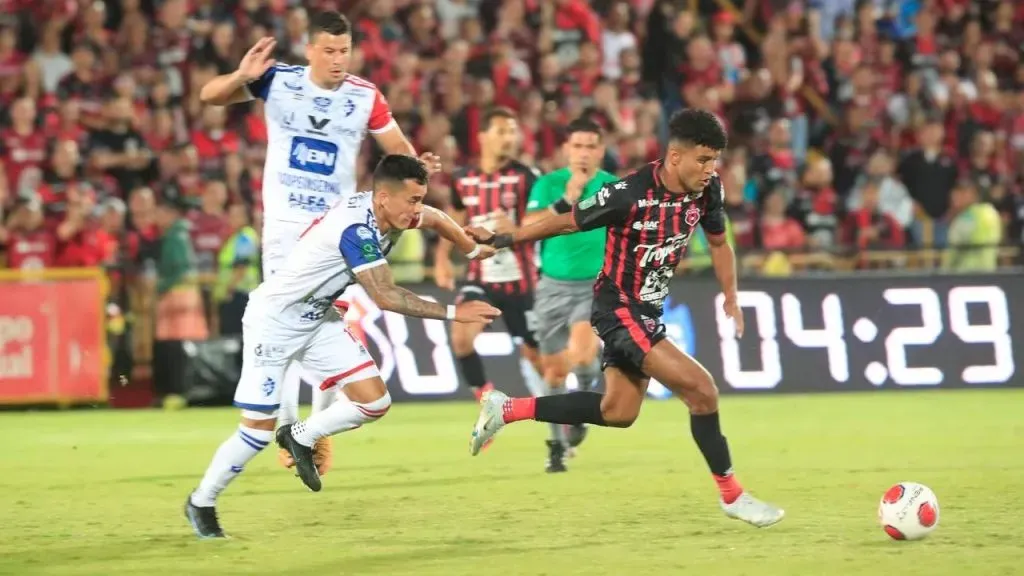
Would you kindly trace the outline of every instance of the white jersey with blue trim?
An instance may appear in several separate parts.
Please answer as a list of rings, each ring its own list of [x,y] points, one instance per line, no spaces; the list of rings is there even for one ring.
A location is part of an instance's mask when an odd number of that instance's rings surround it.
[[[356,191],[356,169],[358,156],[366,133],[388,132],[395,124],[386,100],[374,84],[350,74],[336,90],[325,90],[311,80],[309,66],[289,66],[277,64],[247,86],[251,96],[264,100],[268,139],[262,194],[265,227],[271,236],[278,230],[293,231],[297,226],[301,229],[338,200]]]
[[[400,234],[382,234],[378,228],[372,207],[372,192],[358,192],[337,203],[313,223],[302,235],[284,266],[251,293],[249,308],[258,312],[260,320],[272,322],[292,331],[310,331],[326,320],[340,320],[340,316],[334,312],[333,305],[347,287],[355,283],[355,275],[364,270],[387,264],[385,257]]]

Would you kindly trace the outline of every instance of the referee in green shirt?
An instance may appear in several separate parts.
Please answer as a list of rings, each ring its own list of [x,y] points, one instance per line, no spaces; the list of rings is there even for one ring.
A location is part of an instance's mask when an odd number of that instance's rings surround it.
[[[583,390],[591,387],[600,373],[598,358],[599,341],[590,326],[593,286],[604,261],[606,229],[602,228],[543,240],[540,252],[541,277],[535,292],[536,333],[545,380],[552,394],[565,393],[565,380],[571,369]],[[589,118],[580,118],[569,124],[567,138],[562,148],[569,165],[543,176],[536,181],[530,193],[524,226],[555,213],[568,212],[576,202],[595,195],[604,185],[619,180],[615,175],[599,169],[605,150],[601,127]],[[567,439],[564,425],[551,424],[552,436],[548,442],[549,454],[547,472],[565,472],[564,457],[567,448],[576,446],[582,441],[586,431],[582,424],[573,428]]]

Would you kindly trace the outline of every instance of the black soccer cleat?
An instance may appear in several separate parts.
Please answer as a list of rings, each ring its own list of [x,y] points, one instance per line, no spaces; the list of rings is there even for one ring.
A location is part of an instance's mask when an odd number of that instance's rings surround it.
[[[553,473],[566,472],[567,468],[564,463],[565,447],[561,442],[553,440],[548,440],[547,443],[549,454],[546,469],[546,473]]]
[[[190,494],[186,500],[184,508],[185,517],[189,522],[196,535],[201,539],[222,538],[227,538],[220,526],[215,507],[201,507],[193,505]]]
[[[305,485],[312,491],[317,492],[321,490],[322,486],[320,476],[314,461],[312,448],[303,445],[296,441],[291,432],[292,428],[290,423],[279,428],[276,433],[276,441],[278,445],[288,451],[294,460],[297,474]]]
[[[576,448],[583,442],[587,434],[587,427],[583,424],[569,425],[568,438],[568,443],[571,448]]]

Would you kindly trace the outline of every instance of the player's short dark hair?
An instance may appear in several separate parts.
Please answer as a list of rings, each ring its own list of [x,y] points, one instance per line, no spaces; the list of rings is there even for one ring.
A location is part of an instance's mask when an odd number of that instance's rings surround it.
[[[388,154],[381,159],[374,171],[374,188],[386,183],[402,185],[406,180],[413,180],[422,186],[427,184],[429,175],[426,165],[417,158],[401,154]]]
[[[309,26],[309,37],[312,38],[318,33],[323,32],[335,36],[347,34],[351,34],[352,28],[348,19],[342,13],[335,11],[323,11],[315,14],[311,20]]]
[[[720,151],[726,149],[728,142],[728,137],[724,127],[717,117],[705,110],[697,109],[684,109],[673,114],[669,122],[669,135],[671,140],[694,146],[705,146],[710,149]]]
[[[485,132],[490,129],[494,120],[501,118],[515,120],[518,118],[515,112],[509,108],[504,106],[494,106],[487,109],[484,113],[479,126],[480,132]]]
[[[603,131],[601,126],[595,120],[588,116],[581,116],[568,124],[565,131],[566,140],[574,133],[581,133],[596,134],[600,139],[603,138]]]

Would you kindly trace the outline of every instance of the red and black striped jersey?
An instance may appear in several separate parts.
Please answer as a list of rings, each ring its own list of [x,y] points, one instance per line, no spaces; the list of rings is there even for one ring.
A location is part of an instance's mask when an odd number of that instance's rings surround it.
[[[573,217],[581,231],[607,226],[605,261],[594,290],[614,290],[622,303],[650,306],[660,314],[663,303],[669,292],[669,283],[698,224],[702,227],[705,233],[715,235],[725,233],[726,219],[722,197],[723,191],[719,175],[714,175],[708,185],[699,194],[680,194],[669,191],[663,186],[658,172],[663,161],[658,160],[616,182],[605,185],[595,196],[580,201],[573,209]]]
[[[487,228],[491,227],[491,214],[497,211],[503,211],[516,226],[520,225],[526,212],[526,206],[530,192],[540,174],[537,170],[513,160],[495,172],[485,173],[477,165],[459,169],[453,175],[451,185],[451,203],[454,210],[465,211],[467,223]],[[485,284],[497,291],[508,294],[527,294],[532,292],[537,280],[537,268],[534,255],[535,249],[531,242],[502,250],[490,259],[470,262],[467,280],[474,283]]]

